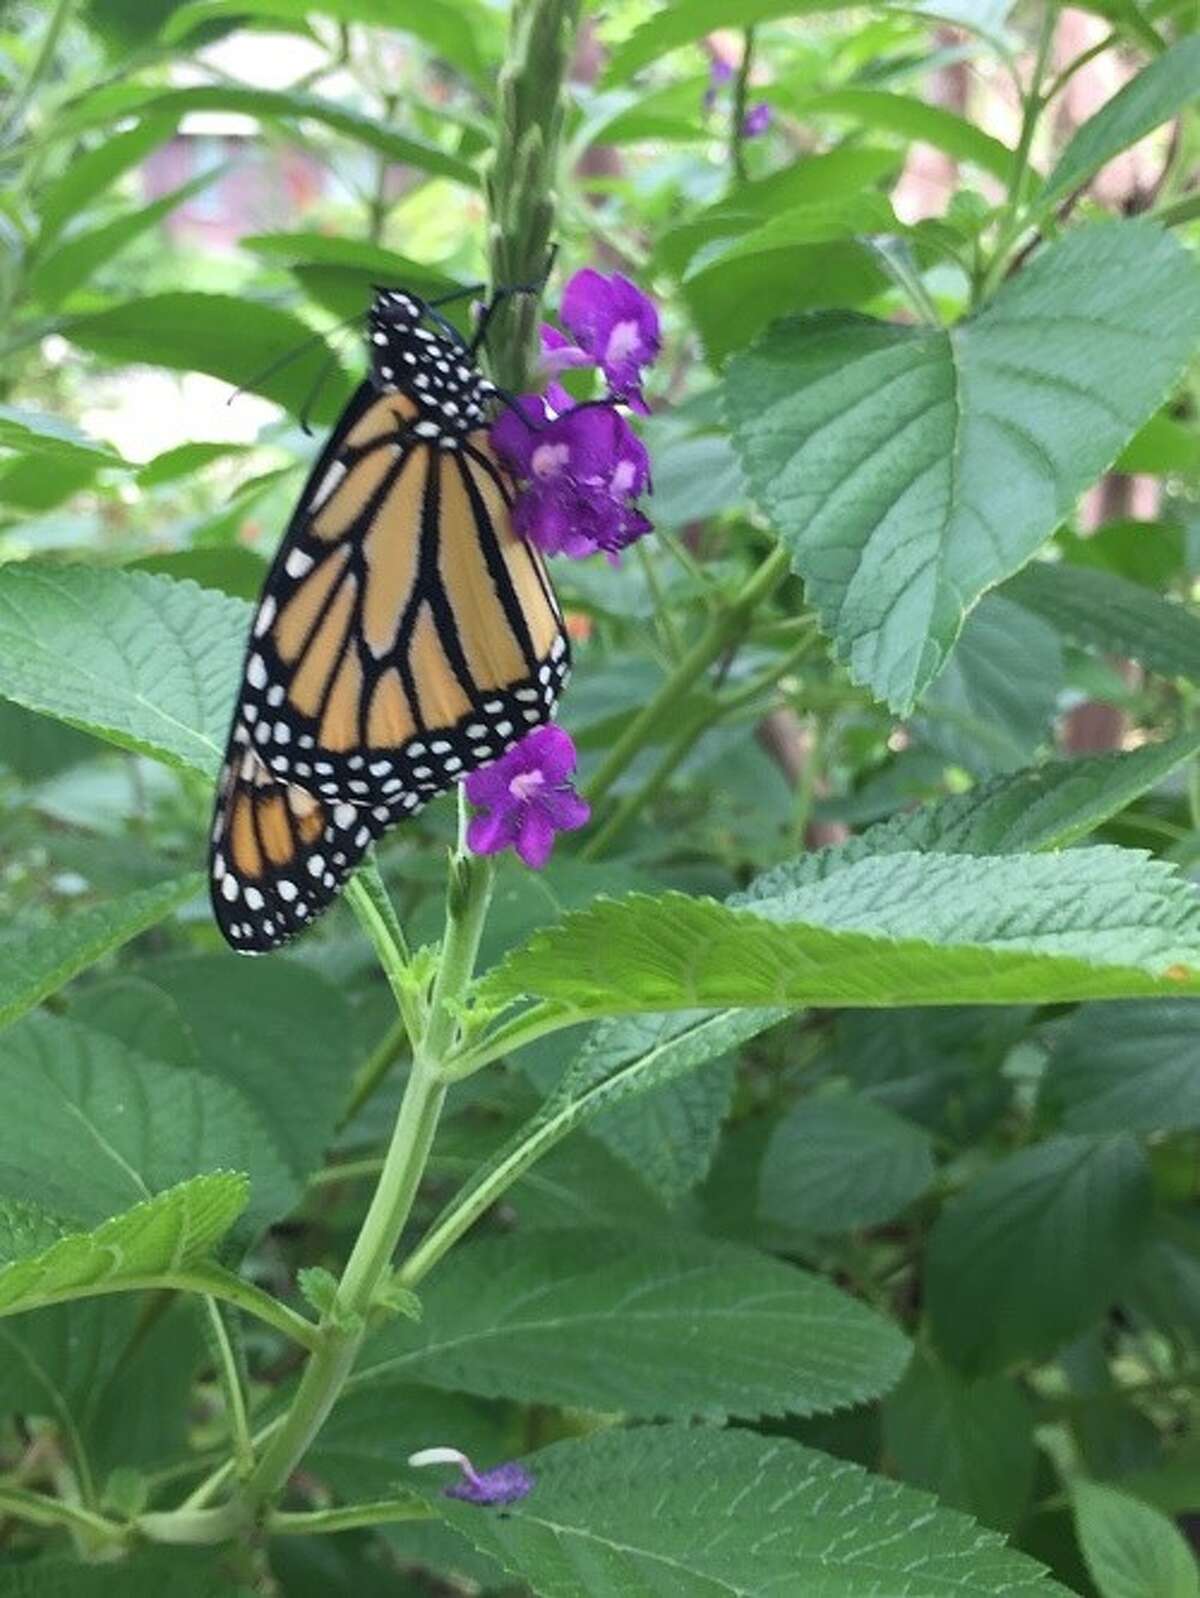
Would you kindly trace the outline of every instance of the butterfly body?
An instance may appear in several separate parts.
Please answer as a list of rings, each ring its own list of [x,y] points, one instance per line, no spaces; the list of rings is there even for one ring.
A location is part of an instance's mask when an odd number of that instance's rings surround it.
[[[496,392],[466,348],[422,325],[429,309],[415,295],[378,292],[367,320],[372,373],[355,394],[312,471],[268,576],[255,615],[218,792],[211,850],[212,903],[225,938],[240,952],[259,953],[288,941],[328,905],[373,840],[551,717],[570,665],[560,611],[540,556],[511,527],[512,486],[490,448],[486,423]]]

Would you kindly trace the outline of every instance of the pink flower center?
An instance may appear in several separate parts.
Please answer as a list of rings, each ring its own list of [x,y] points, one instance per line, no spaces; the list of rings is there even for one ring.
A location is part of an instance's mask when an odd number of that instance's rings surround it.
[[[634,356],[641,346],[641,338],[638,324],[633,320],[625,320],[616,323],[612,329],[607,342],[604,365],[617,366]]]
[[[508,786],[510,795],[519,802],[527,803],[536,798],[545,783],[545,775],[540,769],[521,773],[512,778]]]
[[[533,450],[531,458],[531,468],[534,477],[543,480],[556,476],[568,465],[570,450],[568,443],[542,443]]]

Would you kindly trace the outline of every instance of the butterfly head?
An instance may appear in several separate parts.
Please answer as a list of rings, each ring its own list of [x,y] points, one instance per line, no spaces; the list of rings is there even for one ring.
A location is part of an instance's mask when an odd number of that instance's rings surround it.
[[[494,388],[479,370],[467,348],[439,328],[424,325],[431,313],[425,301],[404,290],[378,289],[368,315],[368,344],[374,385],[382,391],[401,390],[415,401],[428,425],[437,424],[439,437],[461,437],[483,424]]]

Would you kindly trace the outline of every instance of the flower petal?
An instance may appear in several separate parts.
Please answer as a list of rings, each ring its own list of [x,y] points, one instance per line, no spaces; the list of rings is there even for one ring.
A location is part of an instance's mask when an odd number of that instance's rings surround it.
[[[525,806],[514,803],[510,808],[498,807],[490,813],[473,817],[468,825],[467,844],[472,853],[479,855],[495,854],[514,844],[520,834],[523,818],[521,814]]]
[[[516,851],[526,866],[539,871],[546,865],[553,850],[555,835],[555,828],[551,819],[538,804],[534,803],[526,807],[520,819],[519,828],[515,843]]]
[[[567,779],[575,770],[577,763],[577,753],[571,737],[565,730],[553,723],[547,723],[531,731],[517,746],[529,761],[528,769],[537,769],[542,772],[549,786],[556,787]]]
[[[585,825],[591,818],[591,808],[587,801],[571,789],[565,787],[544,791],[535,802],[547,813],[556,831],[574,831]]]

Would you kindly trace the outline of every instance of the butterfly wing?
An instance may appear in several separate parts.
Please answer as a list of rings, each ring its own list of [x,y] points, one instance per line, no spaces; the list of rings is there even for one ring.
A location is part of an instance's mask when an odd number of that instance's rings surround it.
[[[481,428],[433,439],[411,397],[362,385],[313,471],[268,577],[255,617],[218,796],[212,843],[212,887],[215,915],[229,943],[244,952],[261,952],[287,941],[327,906],[375,838],[550,717],[570,666],[560,611],[541,558],[512,528],[512,490]]]

